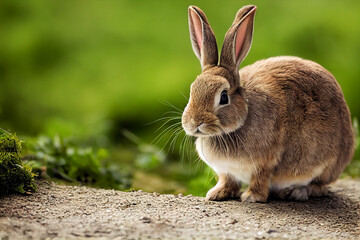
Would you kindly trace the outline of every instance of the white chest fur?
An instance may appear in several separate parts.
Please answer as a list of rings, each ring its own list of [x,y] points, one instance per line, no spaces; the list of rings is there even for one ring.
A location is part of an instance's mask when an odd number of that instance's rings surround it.
[[[214,149],[212,149],[206,138],[198,138],[196,141],[196,148],[199,155],[201,159],[215,171],[218,175],[223,174],[231,174],[235,179],[249,185],[251,178],[252,174],[255,173],[255,163],[250,157],[236,158],[236,159],[222,155],[221,153],[217,153]],[[308,172],[302,175],[297,175],[295,176],[286,174],[279,176],[273,176],[270,182],[270,189],[273,191],[278,191],[281,189],[287,188],[294,185],[306,186],[313,179],[321,174],[325,166],[321,165],[316,167],[311,168]]]
[[[249,159],[242,158],[244,159],[239,158],[235,159],[224,156],[215,152],[207,142],[205,138],[198,138],[196,141],[196,148],[199,155],[202,160],[208,165],[218,174],[230,174],[236,179],[246,184],[249,184],[252,174],[254,170],[254,165],[249,164]]]

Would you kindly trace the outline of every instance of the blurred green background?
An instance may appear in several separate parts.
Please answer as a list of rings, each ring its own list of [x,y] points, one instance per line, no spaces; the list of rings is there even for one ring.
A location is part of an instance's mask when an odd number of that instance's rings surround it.
[[[205,11],[215,33],[220,49],[225,34],[239,8],[247,4],[256,4],[258,8],[255,20],[255,30],[252,48],[242,66],[250,64],[259,59],[280,55],[295,55],[318,62],[334,74],[341,86],[354,119],[360,117],[360,98],[358,92],[360,88],[360,2],[355,0],[335,1],[324,0],[286,1],[164,1],[104,1],[98,0],[76,1],[29,1],[1,0],[0,5],[0,126],[16,133],[26,142],[35,144],[27,150],[31,160],[41,160],[44,155],[38,154],[39,149],[50,156],[55,151],[58,157],[51,160],[58,164],[78,158],[83,152],[102,162],[105,172],[123,184],[118,189],[134,187],[150,191],[167,192],[184,192],[203,196],[215,181],[214,175],[194,154],[191,139],[183,140],[183,133],[173,134],[176,120],[166,123],[160,131],[156,131],[164,121],[147,124],[163,117],[165,112],[176,111],[168,102],[181,110],[186,106],[190,84],[200,72],[200,65],[192,50],[189,38],[187,18],[187,9],[190,4],[197,5]],[[360,177],[358,152],[352,165],[347,170],[345,175]],[[75,169],[64,171],[64,178],[86,179],[74,175]],[[115,187],[102,179],[100,187]],[[162,131],[166,134],[160,141],[153,141]],[[50,170],[51,161],[47,160],[38,165],[47,165]],[[180,116],[171,112],[164,116]],[[80,157],[82,164],[86,168],[86,161]]]

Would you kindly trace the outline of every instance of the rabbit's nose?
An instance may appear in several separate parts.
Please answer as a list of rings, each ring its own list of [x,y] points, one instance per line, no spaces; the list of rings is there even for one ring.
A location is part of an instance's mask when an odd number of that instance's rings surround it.
[[[196,120],[193,118],[191,119],[190,120],[191,124],[195,126],[193,127],[199,128],[202,124],[203,126],[204,121],[202,120]]]
[[[198,127],[203,124],[204,121],[202,120],[196,120],[193,118],[191,118],[190,122],[197,127]]]

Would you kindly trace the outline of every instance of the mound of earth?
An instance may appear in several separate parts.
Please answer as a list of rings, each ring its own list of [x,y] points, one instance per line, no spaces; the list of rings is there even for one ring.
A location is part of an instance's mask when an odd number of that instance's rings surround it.
[[[306,202],[291,202],[271,200],[265,204],[243,203],[239,201],[213,202],[206,202],[203,197],[164,195],[155,193],[137,192],[125,192],[92,188],[40,183],[38,192],[29,196],[14,195],[0,198],[0,239],[6,239],[35,238],[35,239],[56,238],[66,239],[91,237],[98,238],[118,238],[135,239],[139,238],[164,239],[187,239],[192,238],[201,239],[205,238],[214,239],[253,239],[264,238],[277,239],[281,238],[294,239],[360,239],[360,182],[353,180],[340,180],[330,188],[331,192],[328,197],[311,199]]]

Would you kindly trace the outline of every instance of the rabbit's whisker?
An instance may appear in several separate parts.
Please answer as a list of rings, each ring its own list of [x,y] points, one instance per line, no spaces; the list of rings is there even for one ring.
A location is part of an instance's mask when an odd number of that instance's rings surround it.
[[[178,128],[171,134],[169,138],[166,142],[163,147],[160,151],[163,151],[168,144],[170,140],[171,140],[174,135],[180,131],[182,131],[182,130],[181,126],[180,128]]]
[[[172,154],[174,151],[175,145],[177,140],[179,136],[179,135],[183,133],[183,132],[181,127],[181,131],[178,131],[175,135],[173,139],[170,144],[170,145],[169,149],[170,147]]]
[[[187,97],[180,91],[180,93],[188,102],[189,100],[189,98]]]
[[[168,119],[173,120],[181,119],[181,117],[173,116],[166,116],[168,117],[163,117],[159,119],[153,121],[149,123],[147,123],[143,126],[147,126],[155,123],[160,121]]]
[[[182,110],[181,110],[177,107],[173,105],[173,104],[165,100],[160,101],[162,100],[159,101],[159,102],[167,106],[171,107],[180,112],[182,112]]]
[[[188,135],[186,141],[185,145],[186,143],[186,148],[184,149],[190,149],[188,148],[193,147],[193,138],[189,136]],[[192,151],[188,151],[186,152],[186,156],[188,159],[192,159],[191,158]]]
[[[165,113],[161,115],[164,116],[165,116],[169,114],[174,114],[179,117],[183,116],[182,115],[182,112],[176,111],[167,111],[169,112],[165,112]]]
[[[172,121],[177,120],[177,119],[172,118],[167,120],[159,127],[159,128],[155,130],[155,134],[157,132],[162,128],[168,123]],[[173,124],[177,124],[180,122],[177,122]]]
[[[157,144],[162,140],[165,135],[169,133],[169,132],[178,128],[181,128],[180,123],[175,123],[171,125],[161,132],[152,142],[156,142],[154,143]]]

